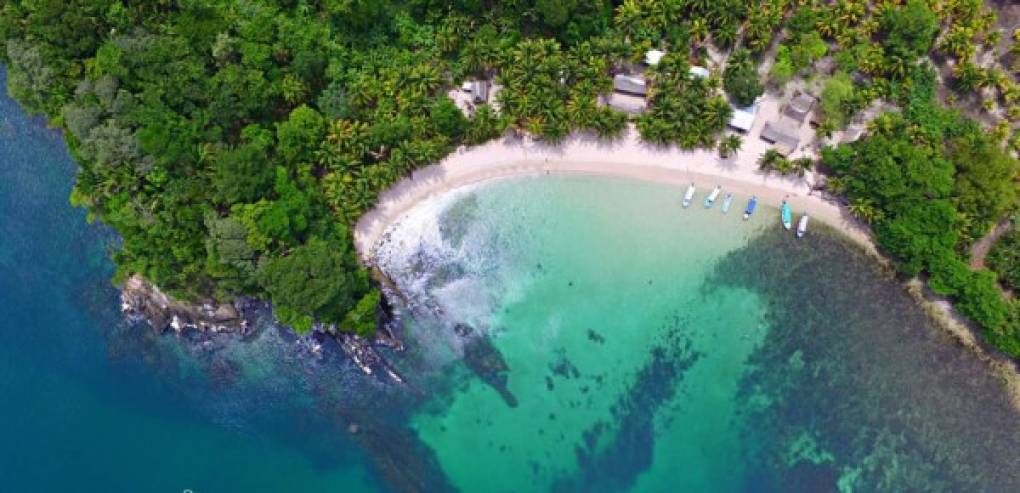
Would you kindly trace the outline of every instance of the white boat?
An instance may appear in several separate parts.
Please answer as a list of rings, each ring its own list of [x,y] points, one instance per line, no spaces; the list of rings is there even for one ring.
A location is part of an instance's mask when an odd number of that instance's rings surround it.
[[[694,196],[696,189],[694,184],[692,183],[687,189],[685,194],[683,200],[682,206],[687,209],[690,205]]]
[[[721,187],[717,186],[713,190],[705,199],[703,203],[704,207],[707,209],[711,208],[714,204],[714,203],[721,192]]]
[[[733,199],[734,198],[732,194],[727,194],[721,206],[721,209],[722,213],[727,213],[732,203]]]
[[[804,214],[799,221],[797,229],[796,234],[798,238],[804,237],[806,233],[809,219],[807,214]]]

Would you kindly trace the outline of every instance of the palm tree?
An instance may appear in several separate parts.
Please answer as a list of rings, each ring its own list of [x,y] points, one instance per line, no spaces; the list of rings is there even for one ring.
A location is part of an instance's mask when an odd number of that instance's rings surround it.
[[[689,31],[691,40],[694,44],[699,45],[707,39],[710,33],[707,21],[703,18],[695,18],[690,24]]]
[[[971,91],[976,89],[983,85],[983,81],[985,77],[982,69],[968,60],[961,63],[954,68],[955,83],[958,89],[965,92]]]
[[[785,161],[785,158],[775,149],[770,148],[760,156],[757,163],[760,171],[773,171],[778,169],[781,165],[781,161]]]
[[[713,40],[717,47],[722,48],[727,48],[733,45],[737,38],[738,32],[736,24],[732,22],[725,22],[712,32]]]
[[[848,209],[851,214],[861,219],[870,224],[872,224],[882,218],[883,214],[874,204],[870,199],[865,198],[863,199],[858,199],[851,202]]]
[[[848,186],[847,179],[843,177],[834,176],[832,177],[828,177],[825,182],[825,186],[830,192],[834,194],[839,195],[843,194],[846,190]]]
[[[731,118],[733,110],[727,101],[720,96],[716,96],[709,100],[707,104],[703,119],[703,127],[709,132],[714,134],[724,129],[726,124]]]
[[[802,158],[795,159],[790,162],[792,169],[798,176],[803,177],[814,165],[814,160],[809,157],[800,157]]]
[[[955,26],[944,38],[939,46],[940,50],[948,53],[960,60],[968,59],[974,54],[975,48],[972,41],[973,35],[973,30],[967,27],[959,26]]]
[[[740,151],[742,145],[742,137],[736,134],[730,134],[720,139],[718,146],[718,151],[721,158],[726,159]]]
[[[637,0],[625,0],[622,4],[617,7],[614,18],[614,22],[619,29],[626,35],[633,35],[642,23],[643,12],[641,6]]]

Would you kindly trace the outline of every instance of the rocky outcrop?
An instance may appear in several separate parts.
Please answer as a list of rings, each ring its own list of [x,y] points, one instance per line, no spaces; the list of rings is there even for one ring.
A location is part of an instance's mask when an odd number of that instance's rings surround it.
[[[189,329],[207,332],[236,332],[245,333],[252,327],[258,308],[268,308],[266,303],[240,298],[231,303],[200,302],[187,303],[174,298],[140,276],[136,274],[127,280],[122,289],[122,311],[127,315],[145,319],[157,331],[172,330],[179,333]],[[400,321],[394,319],[392,309],[385,305],[382,312],[387,320],[373,338],[365,338],[339,331],[335,325],[316,325],[316,332],[335,338],[341,349],[367,375],[374,375],[379,370],[397,383],[404,383],[404,378],[376,351],[375,346],[384,346],[396,351],[402,351],[404,346],[401,340],[393,334],[392,326]],[[312,346],[312,354],[320,350],[322,346]]]
[[[253,305],[250,301],[241,299],[232,303],[217,303],[211,302],[185,303],[170,296],[137,274],[127,280],[122,289],[122,311],[127,314],[143,317],[155,329],[160,331],[171,330],[178,332],[189,329],[213,332],[246,332],[250,326],[242,313]]]

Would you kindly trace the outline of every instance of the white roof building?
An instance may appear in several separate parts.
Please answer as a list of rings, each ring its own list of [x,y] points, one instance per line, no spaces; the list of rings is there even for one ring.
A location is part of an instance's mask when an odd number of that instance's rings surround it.
[[[665,52],[655,49],[653,49],[646,52],[644,59],[646,65],[653,66],[657,65],[665,54]]]
[[[742,108],[733,107],[733,112],[730,120],[728,124],[731,127],[745,133],[750,131],[754,124],[758,110],[758,101],[756,101],[750,106]]]
[[[708,78],[710,75],[710,71],[704,67],[696,66],[689,66],[689,74],[701,78]]]

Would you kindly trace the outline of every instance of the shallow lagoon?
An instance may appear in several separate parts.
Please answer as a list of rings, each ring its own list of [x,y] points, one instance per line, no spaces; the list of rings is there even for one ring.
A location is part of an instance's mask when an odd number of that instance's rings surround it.
[[[419,350],[450,361],[444,389],[413,416],[413,425],[453,483],[467,491],[556,491],[938,490],[1016,490],[1020,426],[1002,388],[978,360],[933,326],[896,281],[861,251],[816,222],[806,240],[780,230],[777,210],[763,207],[750,222],[741,222],[742,197],[730,213],[679,206],[682,189],[599,177],[547,176],[495,182],[465,189],[422,205],[391,231],[381,248],[382,267],[415,299],[416,321],[407,325],[412,338],[430,341]],[[514,401],[454,357],[466,341],[449,328],[454,323],[466,324],[489,339],[505,363],[504,384]]]

